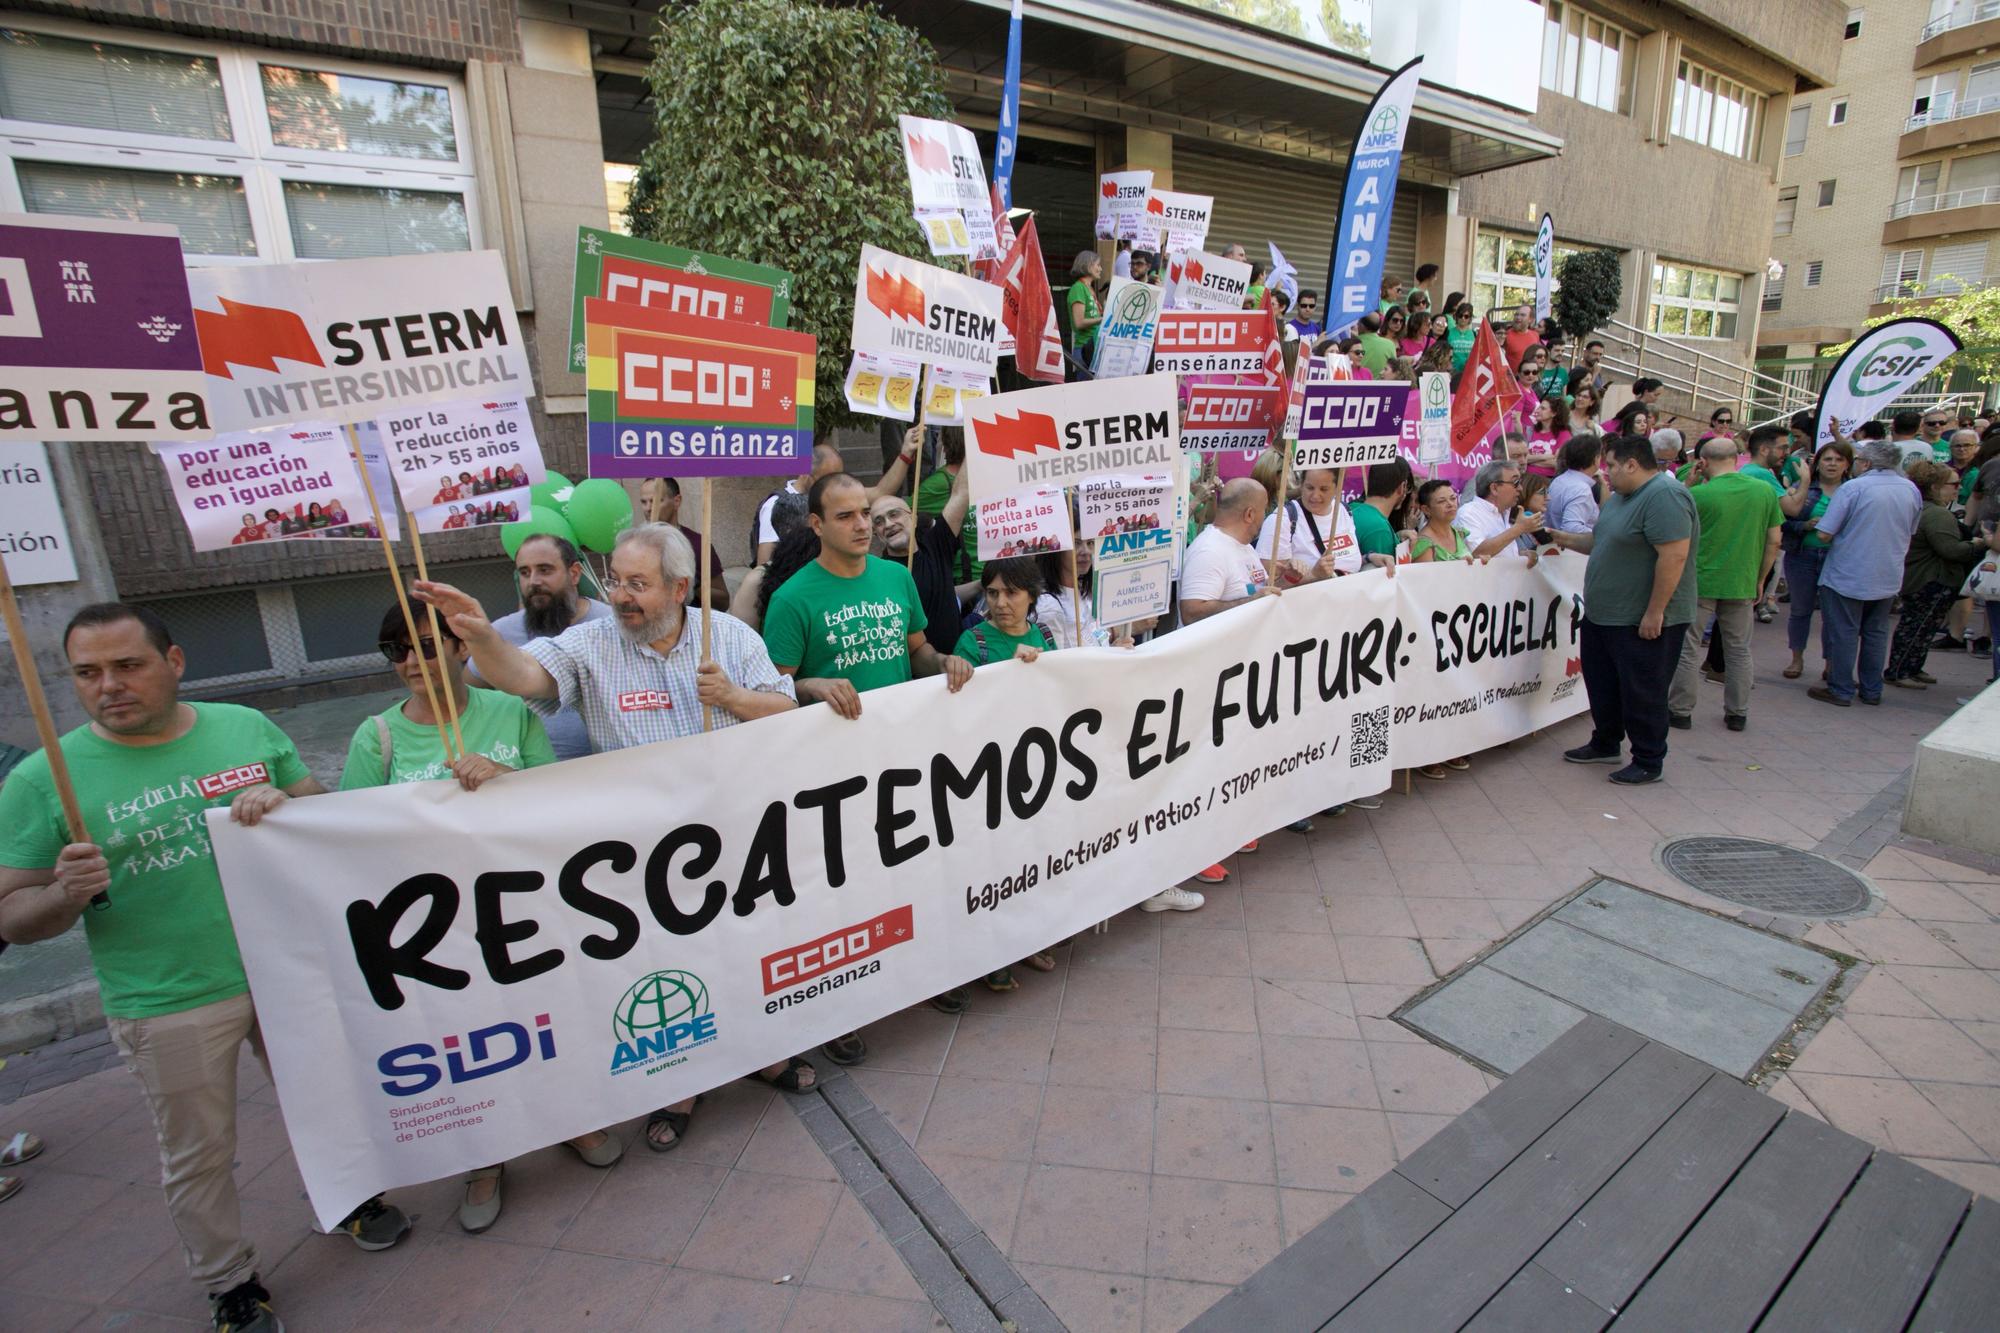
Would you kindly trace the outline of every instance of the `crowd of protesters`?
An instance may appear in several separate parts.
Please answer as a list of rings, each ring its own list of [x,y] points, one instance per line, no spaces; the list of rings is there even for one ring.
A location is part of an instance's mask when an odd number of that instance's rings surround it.
[[[849,475],[832,446],[759,506],[750,542],[756,565],[731,596],[713,543],[679,523],[679,486],[648,483],[645,522],[622,533],[597,584],[570,542],[546,533],[522,541],[515,559],[521,609],[491,620],[475,597],[441,582],[413,585],[437,619],[386,609],[378,639],[406,694],[355,731],[339,786],[345,790],[449,778],[472,792],[508,773],[819,705],[855,720],[875,690],[929,675],[974,691],[981,669],[1085,646],[1117,649],[1315,582],[1394,575],[1400,563],[1468,565],[1572,552],[1585,559],[1580,657],[1593,728],[1567,761],[1618,765],[1611,781],[1640,786],[1662,777],[1671,730],[1693,728],[1703,680],[1720,683],[1723,725],[1745,730],[1753,691],[1752,629],[1788,602],[1786,680],[1803,676],[1816,612],[1824,667],[1808,694],[1835,707],[1879,703],[1885,686],[1926,688],[1926,654],[1940,645],[1994,652],[1998,603],[1969,604],[1960,591],[2000,520],[2000,427],[1943,409],[1836,427],[1837,438],[1815,448],[1808,420],[1738,431],[1733,411],[1717,409],[1694,441],[1661,404],[1662,384],[1641,377],[1609,420],[1602,343],[1568,349],[1522,305],[1494,332],[1526,400],[1467,485],[1423,478],[1404,460],[1371,466],[1349,503],[1334,471],[1287,474],[1284,455],[1269,450],[1246,478],[1200,477],[1173,609],[1164,620],[1106,627],[1090,611],[1091,551],[980,561],[960,432],[912,429],[876,485]],[[0,939],[28,944],[85,923],[113,1040],[143,1085],[160,1143],[167,1206],[220,1329],[279,1328],[242,1223],[233,1170],[238,1049],[265,1054],[201,813],[222,804],[243,825],[323,791],[285,735],[253,709],[179,698],[186,658],[157,614],[141,606],[103,603],[76,613],[63,638],[73,685],[90,721],[62,741],[84,808],[114,812],[102,842],[72,841],[43,755],[23,761],[0,788]],[[1384,284],[1379,310],[1327,340],[1316,292],[1286,288],[1288,358],[1341,357],[1356,377],[1464,370],[1484,318],[1457,292],[1432,309],[1434,270]],[[1102,312],[1103,263],[1094,250],[1078,258],[1066,299],[1072,350],[1086,357]],[[359,1206],[340,1229],[365,1250],[394,1246],[411,1223],[378,1196]],[[458,1223],[481,1232],[501,1214],[503,1165],[467,1177]],[[668,1153],[686,1136],[698,1097],[649,1115],[645,1146]],[[620,1159],[620,1140],[600,1129],[566,1142],[580,1162],[602,1170]],[[1007,991],[1056,961],[1041,951],[972,983]],[[813,1086],[814,1065],[794,1056],[754,1075],[787,1090]],[[1176,883],[1141,901],[1146,912],[1200,910],[1201,891]],[[858,1031],[820,1048],[838,1065],[868,1058]],[[1116,271],[1157,282],[1153,255],[1123,248]],[[250,785],[215,796],[192,777],[251,773]],[[1476,762],[1462,755],[1417,771],[1440,783]],[[0,1165],[32,1158],[40,1141],[18,1133]],[[924,448],[936,450],[913,497],[903,484]],[[145,812],[146,838],[117,829],[119,811]],[[963,986],[930,1001],[946,1013],[966,1008]],[[714,596],[706,614],[696,592],[705,560]],[[1219,863],[1190,878],[1214,885],[1231,873]],[[457,753],[439,731],[439,685]],[[1380,808],[1375,795],[1322,811]],[[88,910],[108,889],[117,910]]]

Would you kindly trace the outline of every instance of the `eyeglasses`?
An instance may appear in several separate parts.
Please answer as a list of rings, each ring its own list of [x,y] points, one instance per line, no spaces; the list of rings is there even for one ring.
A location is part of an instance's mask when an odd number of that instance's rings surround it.
[[[383,640],[378,642],[378,649],[392,665],[399,665],[412,653],[411,645],[405,640]],[[434,661],[438,658],[437,642],[428,636],[420,639],[424,660]]]
[[[645,595],[654,586],[646,579],[628,579],[624,580],[607,576],[602,582],[602,587],[607,593],[616,594],[622,591],[637,597]]]

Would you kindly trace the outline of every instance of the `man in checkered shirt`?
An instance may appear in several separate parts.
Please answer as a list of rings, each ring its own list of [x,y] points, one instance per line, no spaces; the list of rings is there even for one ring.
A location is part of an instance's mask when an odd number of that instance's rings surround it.
[[[617,537],[604,590],[615,616],[576,624],[560,634],[516,646],[501,638],[475,598],[447,584],[419,581],[412,586],[417,596],[435,606],[469,650],[480,676],[492,687],[522,697],[535,711],[549,716],[565,705],[581,715],[595,751],[602,752],[700,733],[704,707],[718,728],[797,708],[793,681],[775,669],[760,637],[737,619],[717,613],[711,620],[712,661],[701,663],[701,611],[686,606],[697,567],[691,546],[673,525],[654,523],[628,529]],[[655,1151],[670,1151],[686,1132],[693,1098],[649,1116],[646,1139]],[[796,1058],[759,1072],[761,1077],[791,1091],[812,1085],[813,1067]]]

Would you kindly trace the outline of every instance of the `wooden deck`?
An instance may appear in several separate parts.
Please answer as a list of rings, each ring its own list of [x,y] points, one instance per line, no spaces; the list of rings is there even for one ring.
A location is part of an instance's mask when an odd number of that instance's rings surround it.
[[[1202,1333],[1443,1330],[1746,1330],[1988,1330],[2000,1328],[2000,1205],[1756,1092],[1725,1073],[1594,1016],[1586,1018],[1362,1194],[1303,1237],[1189,1327]]]

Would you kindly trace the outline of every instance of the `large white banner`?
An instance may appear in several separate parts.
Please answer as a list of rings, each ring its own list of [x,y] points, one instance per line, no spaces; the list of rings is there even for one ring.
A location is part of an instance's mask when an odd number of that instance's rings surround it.
[[[215,430],[242,431],[307,420],[338,424],[368,420],[426,404],[484,395],[532,396],[536,391],[502,260],[494,250],[336,261],[198,268],[188,273]]]
[[[1846,349],[1825,380],[1817,407],[1815,448],[1834,439],[1833,423],[1838,420],[1842,434],[1852,436],[1860,424],[1883,414],[1902,395],[1937,369],[1963,345],[1951,330],[1934,320],[1914,317],[1894,320],[1870,329]]]
[[[1551,724],[1584,706],[1574,669],[1582,560],[1427,565],[1309,585],[1191,626],[1134,650],[1080,649],[985,668],[956,696],[936,677],[869,693],[856,722],[815,706],[752,724],[503,776],[471,794],[443,781],[296,800],[249,830],[213,810],[208,821],[291,1139],[316,1213],[328,1226],[372,1193],[502,1161],[717,1086],[1077,934],[1299,816],[1388,787],[1392,770],[1476,751]]]
[[[976,400],[966,408],[968,486],[974,501],[1012,493],[1042,484],[1071,485],[1087,477],[1169,469],[1179,457],[1179,428],[1175,378],[1167,374],[1092,380],[1023,390]]]
[[[903,358],[992,376],[996,374],[1004,297],[999,287],[863,243],[859,258],[851,339],[853,350],[890,358]]]

